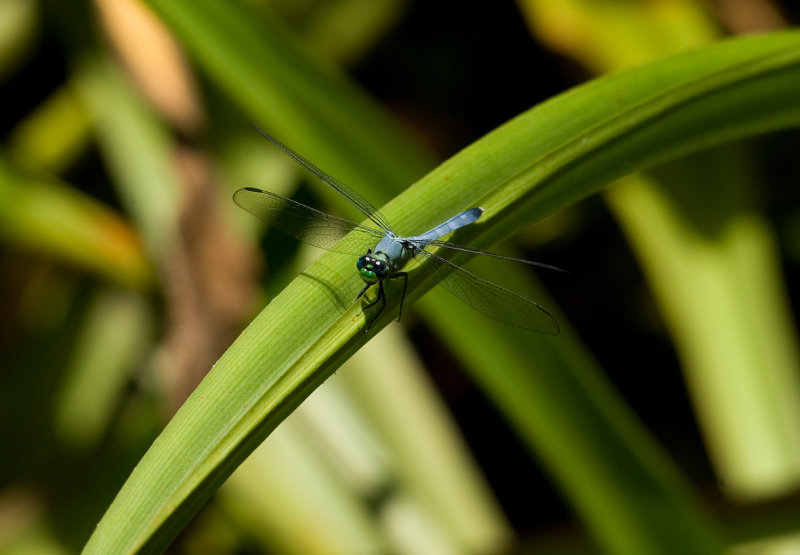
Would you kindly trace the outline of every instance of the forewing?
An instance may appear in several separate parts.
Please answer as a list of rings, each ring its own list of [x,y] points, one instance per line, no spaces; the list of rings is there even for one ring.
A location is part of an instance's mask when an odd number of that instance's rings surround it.
[[[313,174],[321,181],[334,189],[345,198],[364,215],[385,231],[390,231],[391,227],[383,214],[373,205],[345,184],[330,175],[268,133],[255,126],[253,126],[259,133],[276,147]]]
[[[492,319],[518,327],[556,336],[560,330],[555,318],[542,306],[503,287],[481,278],[454,264],[428,251],[421,251],[417,254],[430,264],[430,269],[440,281],[441,286],[477,311]]]
[[[366,227],[352,221],[325,213],[298,202],[261,189],[248,187],[237,190],[232,198],[237,205],[281,231],[305,243],[325,249],[359,256],[365,253],[366,249],[374,247],[383,235],[381,231]],[[342,240],[347,234],[354,230],[358,232],[343,242]]]

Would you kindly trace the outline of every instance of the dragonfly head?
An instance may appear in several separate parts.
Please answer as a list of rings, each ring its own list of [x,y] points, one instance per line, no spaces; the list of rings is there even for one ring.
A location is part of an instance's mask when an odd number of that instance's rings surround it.
[[[368,253],[360,257],[356,264],[359,274],[363,281],[368,284],[374,284],[384,279],[388,276],[389,270],[388,264],[383,260],[374,256],[368,251]]]

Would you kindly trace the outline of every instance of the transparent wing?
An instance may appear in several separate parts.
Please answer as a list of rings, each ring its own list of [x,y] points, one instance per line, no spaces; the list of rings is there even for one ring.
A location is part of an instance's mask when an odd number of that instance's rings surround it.
[[[554,317],[542,306],[503,287],[478,277],[464,269],[432,253],[423,250],[418,252],[419,256],[429,261],[430,270],[440,281],[441,286],[477,311],[492,319],[518,327],[556,336],[560,329]]]
[[[256,130],[276,147],[313,174],[324,183],[330,186],[346,199],[363,214],[383,230],[390,231],[391,227],[383,214],[369,202],[349,187],[335,178],[325,172],[271,135],[257,127],[253,126]]]
[[[232,197],[237,205],[281,231],[307,244],[329,250],[359,256],[365,253],[366,249],[374,247],[383,236],[383,232],[359,224],[312,208],[298,202],[273,193],[255,188],[248,187],[237,190]],[[354,230],[358,232],[346,240],[342,241],[347,234]]]
[[[486,256],[492,257],[515,262],[523,263],[532,266],[568,273],[568,271],[552,265],[518,258],[509,257],[488,251],[478,249],[441,240],[424,241],[424,244],[428,246],[434,246]]]

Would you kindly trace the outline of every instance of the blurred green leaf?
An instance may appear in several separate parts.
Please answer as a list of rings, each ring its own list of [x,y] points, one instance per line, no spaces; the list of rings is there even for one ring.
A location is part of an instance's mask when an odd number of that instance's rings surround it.
[[[304,55],[303,47],[291,38],[281,24],[264,9],[260,15],[239,2],[221,3],[214,0],[150,0],[149,3],[173,30],[198,64],[255,123],[263,127],[289,145],[303,145],[304,155],[341,180],[366,193],[374,188],[379,189],[389,176],[395,186],[405,186],[418,178],[433,165],[432,159],[414,147],[399,127],[372,98],[344,78],[337,69],[309,61],[312,57]],[[357,165],[350,160],[353,151],[361,154]]]
[[[747,197],[755,188],[748,167],[748,155],[738,144],[682,160],[680,168],[671,163],[652,172],[662,185],[657,187],[644,176],[623,182],[607,194],[608,203],[625,228],[630,241],[644,267],[684,362],[686,378],[717,472],[729,496],[744,499],[764,499],[792,489],[800,478],[800,442],[792,430],[800,412],[800,389],[797,341],[770,228]]]
[[[57,90],[19,124],[11,133],[8,148],[18,162],[32,168],[58,173],[68,167],[89,144],[90,122],[85,109],[72,90],[67,87],[63,87]]]
[[[342,64],[350,64],[353,60],[361,57],[377,42],[386,35],[392,25],[396,24],[404,14],[408,6],[407,0],[385,0],[377,3],[372,0],[326,0],[303,3],[292,0],[279,2],[273,1],[268,2],[269,8],[278,10],[287,19],[303,38],[303,42],[319,57]]]
[[[800,480],[800,439],[792,431],[800,413],[800,351],[782,278],[778,251],[766,214],[760,214],[759,201],[763,196],[760,186],[771,177],[758,178],[747,148],[733,144],[669,163],[644,176],[628,175],[605,198],[638,258],[679,353],[689,390],[715,469],[727,497],[751,501],[767,499],[793,491]],[[558,3],[536,0],[518,0],[537,36],[596,72],[614,71],[714,40],[720,33],[704,5],[691,0],[678,0],[667,5],[635,2],[608,3],[596,0],[569,0]],[[750,19],[771,11],[769,4],[753,5]]]
[[[54,427],[61,441],[77,450],[87,451],[91,446],[96,446],[100,438],[106,433],[122,401],[125,389],[131,381],[134,369],[142,360],[152,340],[153,324],[141,298],[123,292],[102,290],[90,305],[86,320],[76,341],[75,352],[70,362],[65,382],[60,390],[54,413]]]
[[[38,4],[32,0],[0,0],[0,77],[3,77],[17,66],[33,43],[37,29],[37,18]]]
[[[0,159],[0,235],[4,240],[21,248],[37,251],[100,274],[120,284],[139,289],[146,287],[154,277],[138,237],[128,224],[102,205],[59,182],[23,175],[6,162]]]
[[[122,202],[130,214],[145,243],[151,256],[156,260],[163,260],[170,252],[178,224],[182,190],[174,164],[171,138],[165,125],[156,117],[154,112],[127,84],[123,75],[108,59],[102,56],[86,55],[77,61],[73,85],[90,115],[101,150]]]

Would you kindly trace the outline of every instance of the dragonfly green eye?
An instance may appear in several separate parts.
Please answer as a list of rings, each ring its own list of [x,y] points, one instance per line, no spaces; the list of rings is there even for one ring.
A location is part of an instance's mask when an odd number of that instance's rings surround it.
[[[363,255],[358,259],[356,264],[359,274],[364,282],[369,284],[373,284],[378,282],[380,278],[376,274],[376,266],[378,262],[374,257],[367,255]]]
[[[362,268],[358,270],[362,280],[366,283],[373,284],[379,281],[377,277],[376,278],[376,273],[367,268]]]
[[[386,262],[369,254],[365,254],[358,259],[356,265],[362,280],[369,284],[374,284],[388,277],[389,268]]]

